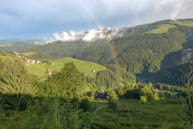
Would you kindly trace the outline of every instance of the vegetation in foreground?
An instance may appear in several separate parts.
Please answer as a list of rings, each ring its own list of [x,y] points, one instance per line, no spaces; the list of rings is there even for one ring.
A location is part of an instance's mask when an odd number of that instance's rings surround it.
[[[0,128],[3,129],[7,128],[9,129],[13,128],[18,129],[22,128],[33,129],[37,129],[41,128],[48,129],[52,129],[56,128],[61,129],[72,129],[109,129],[141,129],[145,128],[154,129],[187,129],[186,122],[184,116],[183,107],[180,100],[164,100],[156,102],[151,101],[146,104],[142,104],[136,99],[120,99],[117,104],[117,108],[113,109],[108,107],[108,102],[99,100],[90,103],[90,108],[87,109],[86,102],[82,108],[80,102],[78,107],[73,107],[72,103],[65,102],[57,100],[44,99],[40,100],[35,98],[33,103],[29,103],[27,109],[22,111],[14,110],[8,110],[1,112]]]
[[[39,82],[36,78],[27,73],[24,66],[20,60],[16,58],[12,59],[8,59],[1,62],[0,79],[0,84],[1,92],[0,96],[1,100],[0,109],[0,128],[5,129],[19,129],[23,128],[28,129],[101,129],[157,129],[186,129],[192,127],[192,94],[191,88],[188,89],[189,93],[183,90],[179,90],[180,97],[176,97],[176,99],[167,98],[171,95],[166,92],[155,92],[153,85],[149,83],[141,87],[137,87],[122,80],[123,81],[119,88],[113,87],[106,87],[97,88],[92,85],[88,85],[88,80],[84,79],[84,77],[78,70],[73,63],[66,63],[60,72],[55,73],[43,82]],[[142,98],[147,99],[144,102]]]

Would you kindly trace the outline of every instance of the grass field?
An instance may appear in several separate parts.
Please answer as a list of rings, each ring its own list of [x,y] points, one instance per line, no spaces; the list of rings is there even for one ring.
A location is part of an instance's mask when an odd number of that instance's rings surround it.
[[[58,72],[64,67],[65,63],[72,62],[74,63],[78,70],[82,73],[84,73],[85,76],[91,77],[95,77],[97,72],[100,71],[107,69],[104,66],[94,63],[86,61],[84,61],[72,58],[64,58],[62,59],[54,60],[53,59],[52,64],[42,64],[44,63],[38,64],[26,65],[26,67],[29,73],[30,73],[40,78],[42,79],[40,80],[45,80],[48,76],[48,75],[47,71],[50,70],[54,72]],[[92,71],[95,70],[95,72]]]
[[[103,66],[92,62],[80,60],[68,57],[69,58],[65,58],[56,60],[51,60],[52,64],[44,64],[46,63],[34,64],[28,65],[26,64],[28,63],[24,62],[26,66],[27,71],[33,75],[34,75],[40,78],[40,80],[45,80],[48,76],[48,70],[51,70],[53,72],[58,72],[64,67],[65,63],[72,62],[74,63],[78,70],[86,76],[91,77],[95,77],[97,72],[100,71],[107,69]],[[4,60],[10,58],[14,58],[15,56],[16,55],[5,53],[0,53],[0,59]],[[29,57],[34,55],[35,54],[37,53],[33,52],[28,52],[23,54],[24,55]],[[94,71],[96,72],[93,72]]]
[[[14,44],[9,44],[11,43],[7,44],[9,43],[5,44],[0,44],[0,47],[9,47],[13,45]]]
[[[163,24],[159,26],[159,27],[148,32],[146,33],[149,34],[158,34],[167,33],[169,30],[170,29],[177,27],[174,25],[167,24]]]
[[[149,102],[146,104],[140,104],[139,100],[135,99],[121,99],[118,103],[117,109],[110,109],[105,101],[97,101],[92,104],[93,108],[91,111],[82,113],[83,116],[86,116],[87,119],[84,120],[85,126],[88,121],[91,129],[187,129],[184,124],[183,108],[180,100],[163,100],[155,102]],[[40,108],[33,107],[37,110],[21,111],[17,111],[12,114],[14,115],[7,115],[3,113],[0,113],[0,129],[12,129],[11,126],[17,129],[22,128],[27,128],[28,125],[38,128],[45,128],[54,129],[49,126],[54,125],[55,115],[55,110],[52,110],[48,113]],[[42,106],[46,109],[50,109],[50,107],[55,107],[50,103],[47,107]]]
[[[11,59],[16,56],[10,53],[4,52],[1,51],[0,54],[0,59],[3,61],[7,59]]]
[[[179,26],[180,25],[188,27],[193,27],[193,22],[189,21],[178,21],[176,22]]]
[[[37,52],[26,52],[24,53],[21,54],[28,57],[32,57],[32,56],[37,54]]]
[[[135,99],[123,99],[118,102],[118,106],[116,110],[112,110],[108,108],[106,103],[96,103],[97,107],[104,107],[93,114],[92,113],[93,119],[93,127],[95,124],[96,128],[96,129],[100,128],[111,129],[142,129],[145,127],[149,127],[144,129],[158,129],[156,128],[163,129],[185,129],[184,124],[183,107],[180,100],[163,100],[156,102],[149,102],[146,104],[140,104],[139,100]]]

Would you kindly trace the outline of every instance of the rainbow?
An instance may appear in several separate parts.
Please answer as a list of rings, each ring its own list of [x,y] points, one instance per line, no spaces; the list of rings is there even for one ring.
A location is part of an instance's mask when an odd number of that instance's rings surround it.
[[[104,35],[107,35],[106,37],[107,44],[109,45],[113,58],[115,62],[117,71],[118,72],[117,74],[119,75],[117,75],[120,79],[118,80],[122,80],[122,74],[123,76],[122,72],[122,68],[118,58],[118,54],[114,45],[113,40],[112,42],[112,38],[113,37],[109,36],[106,34]],[[84,1],[83,2],[82,0],[81,5],[87,12],[91,18],[96,24],[98,27],[98,28],[102,29],[100,28],[105,28],[104,26],[93,12],[89,7],[89,5],[88,7]]]

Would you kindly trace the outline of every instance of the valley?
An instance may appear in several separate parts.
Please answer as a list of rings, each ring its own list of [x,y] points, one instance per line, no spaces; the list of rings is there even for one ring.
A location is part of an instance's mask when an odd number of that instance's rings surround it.
[[[182,19],[177,21],[169,20],[165,20],[133,27],[124,27],[116,29],[109,29],[101,28],[98,30],[81,33],[76,35],[71,34],[70,37],[40,44],[18,43],[4,43],[0,44],[0,107],[0,129],[19,129],[23,128],[30,129],[130,129],[188,129],[192,127],[192,107],[191,103],[193,99],[192,95],[193,75],[193,19]],[[96,33],[96,37],[85,40],[89,33]]]

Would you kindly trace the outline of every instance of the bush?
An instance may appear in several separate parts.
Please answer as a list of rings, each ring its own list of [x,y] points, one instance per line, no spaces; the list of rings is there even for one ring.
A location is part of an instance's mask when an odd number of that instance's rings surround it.
[[[141,96],[140,99],[140,103],[144,104],[147,103],[147,97],[145,96]]]
[[[140,99],[139,92],[140,92],[139,89],[131,89],[133,90],[128,90],[124,95],[123,97],[126,98],[135,98]]]
[[[157,93],[156,93],[152,96],[152,100],[156,101],[160,100],[159,94]]]
[[[187,89],[187,92],[185,97],[183,101],[183,104],[185,112],[184,115],[185,113],[185,117],[188,125],[193,126],[193,118],[192,120],[193,116],[193,92],[191,88],[191,90]]]
[[[113,89],[111,89],[107,91],[107,97],[109,109],[110,108],[114,109],[117,108],[118,97],[116,93]]]
[[[1,105],[0,103],[0,108],[4,110],[18,110],[23,111],[21,110],[26,110],[27,106],[33,99],[31,96],[19,95],[5,95],[1,94],[0,96],[1,100],[0,98]]]
[[[149,129],[149,127],[148,126],[144,126],[143,129]]]
[[[140,92],[140,96],[145,96],[149,99],[150,97],[151,99],[154,94],[153,87],[152,83],[150,83],[146,84],[143,88],[141,88]]]
[[[94,101],[96,94],[96,89],[92,89],[90,95],[91,93],[90,97],[91,101]]]
[[[91,102],[89,98],[87,97],[85,97],[85,98],[81,100],[80,104],[80,108],[85,112],[90,110],[91,108]]]
[[[108,102],[108,107],[112,109],[116,109],[117,107],[117,102],[111,101],[112,102]]]
[[[139,93],[141,97],[140,96],[140,100],[141,100],[143,104],[143,101],[141,99],[153,100],[156,101],[160,100],[159,95],[159,94],[154,92],[154,88],[152,84],[153,83],[149,83],[147,84],[142,88],[141,88]],[[145,103],[147,102],[146,100]],[[145,97],[147,98],[144,98]]]
[[[70,99],[70,103],[71,103],[73,108],[77,110],[80,108],[80,102],[81,102],[79,98],[75,98],[71,100]],[[67,101],[68,101],[68,100],[67,99]]]

